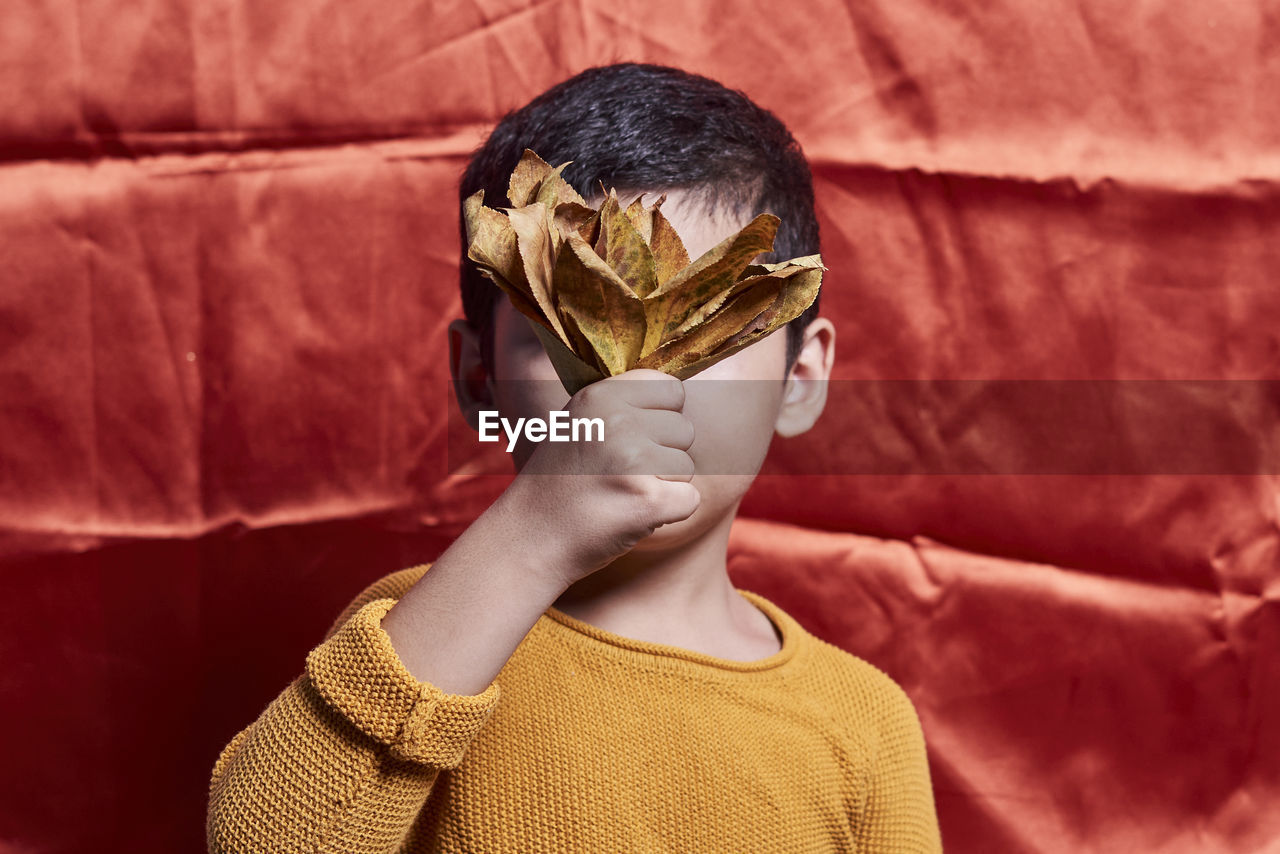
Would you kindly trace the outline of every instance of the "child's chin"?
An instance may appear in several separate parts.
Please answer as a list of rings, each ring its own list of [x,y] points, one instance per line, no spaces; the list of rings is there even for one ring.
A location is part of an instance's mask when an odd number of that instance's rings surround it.
[[[650,551],[667,550],[681,546],[707,534],[724,522],[730,523],[743,496],[754,480],[754,475],[722,475],[713,477],[695,477],[693,482],[699,489],[702,500],[697,510],[690,516],[680,521],[663,525],[633,547],[632,551]]]

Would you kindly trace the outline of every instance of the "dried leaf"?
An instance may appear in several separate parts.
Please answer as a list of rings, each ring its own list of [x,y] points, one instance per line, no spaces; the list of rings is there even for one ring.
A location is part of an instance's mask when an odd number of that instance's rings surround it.
[[[623,209],[614,190],[606,190],[599,210],[591,208],[562,176],[566,163],[554,168],[527,149],[509,180],[508,195],[513,207],[500,211],[484,207],[482,192],[469,197],[463,204],[469,259],[510,297],[514,306],[528,317],[569,393],[590,382],[637,367],[657,368],[684,379],[746,347],[800,315],[816,299],[824,269],[817,254],[774,264],[751,264],[758,254],[771,251],[779,220],[765,213],[690,264],[683,242],[660,210],[665,195],[647,208],[639,197]]]
[[[601,206],[599,235],[595,244],[595,253],[607,263],[638,297],[645,298],[656,288],[656,269],[653,255],[641,233],[622,209],[615,193],[611,192]]]
[[[817,282],[813,285],[815,296],[817,286],[820,282],[820,273],[823,268],[818,254],[794,259],[788,262],[776,264],[750,265],[743,270],[742,277],[729,288],[690,314],[672,336],[673,338],[683,335],[693,327],[701,323],[729,299],[741,292],[756,285],[763,278],[779,278],[786,279],[800,275],[812,275],[812,271],[818,271]],[[808,300],[804,307],[805,309],[812,300]]]
[[[815,301],[821,282],[821,269],[810,269],[790,277],[790,286],[784,284],[772,305],[722,344],[721,350],[715,355],[719,358],[736,351],[771,333],[802,314]]]
[[[657,269],[657,280],[660,287],[664,285],[675,275],[690,264],[685,247],[675,230],[660,210],[660,205],[665,199],[664,195],[652,208],[652,235],[650,241],[651,249],[655,256]]]
[[[541,323],[531,321],[530,325],[543,345],[562,383],[571,396],[584,386],[603,378],[605,374],[595,368],[588,365]]]
[[[518,208],[526,206],[535,201],[537,191],[543,179],[552,171],[552,167],[529,149],[525,150],[509,180],[508,191],[508,198],[512,206]]]
[[[573,320],[576,327],[591,344],[597,367],[610,376],[621,373],[633,365],[638,357],[644,334],[644,310],[641,300],[621,278],[577,235],[569,235],[557,261],[554,273],[556,300],[562,313]]]
[[[716,314],[681,338],[675,339],[639,360],[634,367],[655,369],[676,375],[680,371],[702,363],[715,355],[723,344],[773,306],[782,288],[781,282],[761,280],[761,285],[742,294],[730,301]]]
[[[629,204],[625,211],[626,215],[647,245],[652,240],[653,220],[653,212],[666,196],[661,197],[653,208],[645,208],[643,204],[643,193]]]
[[[674,275],[646,298],[646,337],[641,356],[646,355],[669,341],[691,313],[733,285],[743,270],[757,254],[770,251],[779,220],[771,214],[761,214],[739,232],[709,250],[695,262]]]
[[[524,272],[533,298],[542,311],[547,324],[565,343],[569,343],[554,307],[552,296],[552,276],[557,252],[546,207],[537,202],[522,208],[510,209],[507,215],[517,239]]]
[[[516,235],[507,217],[498,211],[483,207],[483,191],[479,191],[464,201],[464,214],[468,237],[468,258],[475,262],[482,273],[493,281],[507,293],[516,309],[530,318],[539,318],[542,312],[534,300],[520,258]]]
[[[574,203],[562,203],[555,208],[554,219],[556,227],[563,235],[574,231],[590,244],[594,242],[598,229],[599,212],[592,208]]]
[[[590,245],[594,245],[598,237],[600,225],[600,217],[598,211],[592,211],[592,216],[578,226],[577,231],[584,241]]]
[[[785,278],[779,285],[767,284],[772,277],[760,277],[755,288],[725,303],[724,307],[689,335],[675,340],[639,362],[635,367],[654,367],[682,379],[690,377],[774,332],[804,312],[816,297],[820,286],[822,269],[815,267]],[[766,301],[766,307],[748,320],[744,320]],[[721,338],[722,330],[735,330],[729,337]]]
[[[535,195],[533,200],[545,204],[550,210],[555,210],[558,205],[563,204],[570,205],[590,211],[590,206],[572,186],[563,179],[562,174],[565,168],[570,163],[566,162],[547,173],[537,185]],[[527,154],[533,153],[526,149]]]

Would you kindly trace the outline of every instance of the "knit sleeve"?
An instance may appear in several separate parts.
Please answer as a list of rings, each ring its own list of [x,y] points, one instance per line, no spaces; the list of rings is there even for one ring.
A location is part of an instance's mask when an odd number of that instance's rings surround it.
[[[861,826],[859,851],[899,854],[936,854],[942,847],[923,734],[915,710],[906,694],[896,684],[890,683],[880,703],[878,737],[869,782],[865,812]]]
[[[428,683],[418,681],[404,668],[380,622],[396,599],[357,600],[355,612],[308,655],[305,672],[279,695],[257,720],[233,739],[215,765],[211,784],[207,831],[209,852],[343,852],[349,854],[397,851],[428,799],[439,772],[459,765],[468,745],[493,711],[500,692],[496,683],[477,696],[447,694]]]

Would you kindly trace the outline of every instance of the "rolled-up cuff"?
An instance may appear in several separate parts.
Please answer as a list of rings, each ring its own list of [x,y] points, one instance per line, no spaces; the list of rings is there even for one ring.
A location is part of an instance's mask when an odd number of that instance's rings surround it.
[[[399,758],[446,768],[456,768],[472,740],[489,718],[498,700],[499,688],[495,681],[480,695],[447,694],[431,684],[416,680],[402,663],[380,621],[395,603],[393,599],[378,599],[362,607],[340,629],[307,656],[307,676],[324,699],[370,737],[390,747],[392,754]]]

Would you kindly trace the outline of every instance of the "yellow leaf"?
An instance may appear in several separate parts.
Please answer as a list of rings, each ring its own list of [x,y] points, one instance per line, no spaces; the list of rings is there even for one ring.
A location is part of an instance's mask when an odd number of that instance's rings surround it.
[[[594,252],[607,263],[638,297],[644,298],[656,288],[656,270],[652,252],[629,216],[621,209],[616,194],[612,190],[601,206],[599,232]]]
[[[785,265],[760,265],[756,268],[774,266],[768,273],[779,274],[755,276],[750,285],[697,326],[638,362],[634,367],[651,367],[685,379],[748,346],[800,316],[818,296],[823,268],[818,261],[814,267],[803,266],[795,270],[787,270]],[[815,260],[819,256],[805,256]]]
[[[816,254],[777,264],[750,265],[743,270],[742,277],[729,288],[718,295],[690,314],[672,336],[673,338],[684,334],[691,328],[702,322],[722,305],[731,297],[756,284],[760,278],[774,278],[787,279],[804,274],[811,274],[812,269],[825,270]]]
[[[527,316],[537,318],[542,314],[531,293],[520,256],[516,236],[506,215],[482,206],[483,194],[482,189],[464,201],[464,218],[468,241],[468,258],[475,262],[479,270],[507,293],[516,309]]]
[[[590,343],[601,369],[610,376],[624,372],[637,360],[643,339],[644,325],[644,310],[640,300],[627,284],[576,234],[570,234],[557,260],[554,275],[557,306]]]
[[[507,215],[517,239],[524,272],[533,298],[542,311],[547,325],[557,334],[564,343],[570,343],[555,311],[552,296],[552,274],[556,258],[556,248],[546,207],[537,202],[525,207],[510,209]]]
[[[664,195],[655,204],[652,210],[650,247],[656,259],[657,281],[660,287],[670,280],[674,275],[689,265],[689,259],[685,248],[674,228],[660,210],[660,206],[665,199]]]
[[[817,254],[773,264],[751,264],[758,254],[771,251],[779,220],[765,213],[691,263],[680,237],[660,210],[666,195],[647,208],[639,197],[623,209],[614,190],[601,188],[604,197],[599,209],[592,209],[562,176],[566,163],[554,168],[527,149],[510,178],[508,194],[513,207],[500,211],[483,207],[483,193],[471,195],[463,204],[469,259],[510,297],[514,306],[529,318],[564,386],[572,393],[590,381],[638,367],[654,368],[685,378],[729,356],[798,317],[816,298],[825,268]]]
[[[674,275],[645,299],[647,329],[642,355],[646,355],[669,341],[691,313],[723,291],[728,290],[756,255],[771,250],[779,219],[771,214],[761,214],[739,232],[709,250],[696,261]]]
[[[570,395],[592,382],[602,379],[605,375],[597,369],[586,364],[571,350],[541,323],[531,322],[531,326],[544,347],[563,385]]]
[[[570,204],[588,210],[592,210],[587,203],[568,182],[563,179],[562,174],[569,161],[547,173],[538,183],[533,200],[544,204],[550,209],[554,211],[559,204]]]
[[[543,179],[552,172],[552,167],[529,149],[525,150],[510,178],[508,188],[508,198],[512,206],[518,208],[526,206],[534,202],[538,188]]]
[[[643,193],[629,204],[625,211],[626,215],[635,227],[646,244],[651,243],[653,227],[653,214],[664,199],[665,195],[659,199],[652,208],[645,208],[643,204]]]
[[[652,368],[679,376],[681,371],[707,363],[723,343],[747,326],[773,305],[782,287],[781,283],[762,280],[762,284],[729,301],[719,312],[681,338],[675,339],[642,358],[635,365],[639,368]]]

